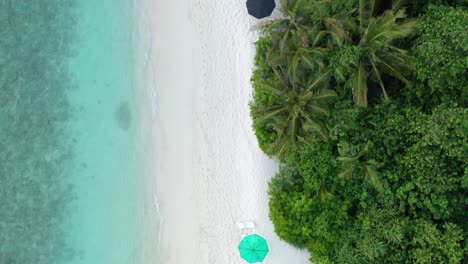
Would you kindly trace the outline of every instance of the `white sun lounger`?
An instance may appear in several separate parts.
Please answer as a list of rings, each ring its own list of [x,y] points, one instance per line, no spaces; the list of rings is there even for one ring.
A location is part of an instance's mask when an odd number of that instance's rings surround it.
[[[243,230],[244,229],[251,229],[255,228],[255,223],[252,221],[248,221],[244,222],[239,222],[238,225],[239,229]]]
[[[255,233],[255,223],[252,221],[245,221],[241,222],[238,222],[238,227],[241,231],[241,235],[244,236],[250,234]]]

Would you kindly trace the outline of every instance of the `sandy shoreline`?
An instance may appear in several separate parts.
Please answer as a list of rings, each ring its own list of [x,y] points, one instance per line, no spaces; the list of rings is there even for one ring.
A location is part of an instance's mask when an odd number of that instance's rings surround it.
[[[151,132],[154,139],[154,152],[152,165],[149,172],[154,175],[147,184],[155,186],[160,212],[164,220],[161,227],[161,243],[158,250],[158,264],[213,263],[246,263],[239,257],[237,246],[243,234],[238,228],[237,222],[247,220],[256,222],[256,232],[269,240],[270,253],[263,263],[309,263],[307,253],[295,249],[280,241],[273,231],[273,227],[268,217],[267,183],[277,169],[277,164],[265,156],[259,148],[251,127],[248,103],[251,97],[250,77],[255,50],[253,44],[257,37],[250,29],[257,21],[247,15],[244,0],[228,1],[204,0],[154,1],[144,0],[143,8],[148,27],[148,42],[142,44],[148,55],[143,59],[153,74],[146,76],[147,84],[145,108],[153,112]],[[152,217],[153,224],[159,225],[158,217]],[[152,191],[150,186],[145,193],[149,197]]]

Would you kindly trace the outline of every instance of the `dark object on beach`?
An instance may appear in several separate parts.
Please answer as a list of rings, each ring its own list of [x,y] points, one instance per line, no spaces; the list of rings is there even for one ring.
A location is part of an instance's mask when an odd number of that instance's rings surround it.
[[[247,0],[246,5],[247,5],[248,13],[254,17],[258,19],[259,19],[270,16],[276,5],[274,0]]]

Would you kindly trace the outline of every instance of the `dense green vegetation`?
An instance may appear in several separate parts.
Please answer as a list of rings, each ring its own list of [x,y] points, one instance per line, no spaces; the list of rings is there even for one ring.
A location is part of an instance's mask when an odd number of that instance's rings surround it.
[[[261,24],[262,35],[257,43],[256,66],[252,78],[254,97],[251,103],[251,112],[259,145],[266,154],[277,157],[281,163],[280,171],[269,184],[270,217],[280,238],[297,247],[309,249],[313,263],[465,263],[468,259],[468,117],[466,93],[468,89],[468,3],[461,1],[401,1],[283,0],[281,7],[285,17]]]

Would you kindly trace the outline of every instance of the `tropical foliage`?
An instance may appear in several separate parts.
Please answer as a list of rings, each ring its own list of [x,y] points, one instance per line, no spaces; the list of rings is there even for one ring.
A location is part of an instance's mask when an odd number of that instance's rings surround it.
[[[252,77],[254,93],[251,109],[255,132],[261,148],[269,155],[278,157],[282,168],[269,184],[270,217],[280,238],[295,246],[310,251],[312,263],[463,263],[468,261],[468,142],[467,76],[468,10],[459,3],[448,6],[425,5],[419,13],[413,8],[423,2],[413,1],[407,6],[401,1],[284,0],[281,7],[286,17],[261,24],[262,36],[257,43],[256,67]],[[410,17],[404,12],[407,7],[411,8]]]
[[[383,79],[385,74],[396,78],[406,83],[410,82],[405,78],[405,73],[409,71],[410,65],[411,57],[407,51],[394,45],[395,41],[410,36],[415,32],[416,20],[404,20],[406,17],[405,11],[401,8],[401,1],[395,1],[391,9],[385,10],[383,14],[379,15],[378,3],[376,0],[360,1],[358,20],[359,24],[357,29],[359,40],[357,44],[359,56],[357,61],[349,61],[354,66],[351,74],[354,101],[359,105],[363,106],[367,106],[367,101],[368,83],[371,81],[379,84],[385,97],[387,97],[386,91]]]
[[[419,25],[421,33],[414,45],[415,62],[417,78],[420,84],[408,92],[418,99],[418,103],[423,105],[427,108],[438,104],[443,101],[449,102],[453,100],[458,103],[466,106],[468,103],[468,96],[467,92],[468,82],[468,14],[467,9],[458,9],[451,7],[439,7],[431,6]]]
[[[410,12],[413,16],[417,16],[426,12],[429,6],[432,5],[447,5],[461,7],[467,7],[468,5],[468,1],[466,0],[411,0],[413,1],[408,1],[408,7]]]
[[[311,251],[313,263],[460,263],[467,251],[464,241],[467,231],[466,220],[468,216],[465,209],[468,202],[466,194],[468,186],[467,170],[468,136],[468,109],[443,106],[436,108],[431,116],[414,109],[399,110],[394,106],[383,104],[375,108],[364,121],[357,114],[362,133],[354,134],[355,128],[342,127],[340,133],[334,144],[319,142],[288,156],[287,162],[270,184],[270,216],[280,237],[298,247],[306,247]],[[340,177],[342,156],[339,152],[358,153],[349,158],[354,162],[357,157],[366,157],[357,163],[350,177]],[[375,181],[365,168],[372,163],[372,174],[377,174]],[[330,126],[340,125],[331,120]]]
[[[258,124],[268,121],[268,126],[276,132],[277,136],[273,145],[276,155],[281,158],[287,149],[291,147],[297,147],[302,143],[315,141],[312,132],[318,135],[321,139],[326,141],[328,137],[326,129],[319,119],[320,117],[330,115],[326,106],[327,100],[336,96],[334,91],[321,87],[327,76],[325,74],[320,78],[311,78],[307,81],[303,81],[306,85],[294,85],[287,76],[278,75],[279,81],[271,85],[265,82],[260,84],[264,89],[269,91],[279,98],[275,103],[267,107],[262,107],[255,104],[252,108],[256,117],[253,121]]]

